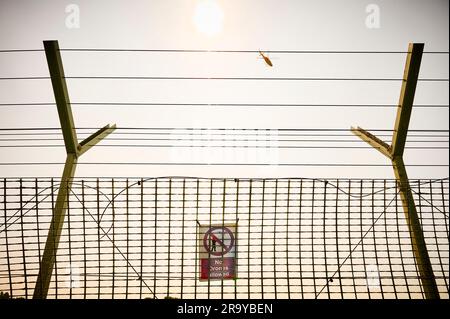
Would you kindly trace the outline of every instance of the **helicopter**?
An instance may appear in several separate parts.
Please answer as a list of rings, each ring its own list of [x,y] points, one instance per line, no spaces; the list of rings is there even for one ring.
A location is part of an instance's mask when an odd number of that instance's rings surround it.
[[[267,65],[271,67],[273,67],[273,65],[271,61],[268,56],[267,56],[261,51],[259,51],[259,53],[264,60]]]

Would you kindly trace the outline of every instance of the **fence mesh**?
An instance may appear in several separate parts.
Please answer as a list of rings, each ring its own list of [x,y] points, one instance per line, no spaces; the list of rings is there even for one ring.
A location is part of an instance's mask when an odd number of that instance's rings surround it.
[[[292,178],[280,179],[219,179],[168,177],[143,179],[105,178],[74,179],[68,198],[68,207],[48,296],[52,298],[347,298],[424,298],[396,180],[327,180]],[[29,179],[0,179],[0,200],[2,213],[0,219],[0,290],[12,297],[32,298],[60,180],[47,178]],[[449,178],[436,180],[410,180],[411,186],[441,298],[449,298],[449,239],[448,216]],[[199,225],[222,224],[237,223],[236,246],[236,278],[231,280],[200,280],[199,243]]]

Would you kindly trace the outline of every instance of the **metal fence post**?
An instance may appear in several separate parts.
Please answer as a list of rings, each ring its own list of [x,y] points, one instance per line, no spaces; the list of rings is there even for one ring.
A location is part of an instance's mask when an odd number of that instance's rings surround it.
[[[427,299],[438,299],[440,298],[430,260],[413,197],[410,187],[405,165],[403,160],[403,156],[410,119],[419,72],[424,46],[422,43],[410,43],[406,60],[404,73],[397,113],[391,145],[388,144],[361,128],[351,128],[352,132],[386,156],[391,159],[395,176],[397,180],[403,208],[411,239],[412,248],[414,253],[415,260],[419,270],[421,283]]]
[[[40,264],[39,272],[35,286],[33,298],[38,299],[42,299],[47,297],[52,274],[61,233],[67,208],[68,194],[71,188],[72,181],[75,171],[78,157],[109,134],[115,129],[115,125],[107,125],[80,143],[78,141],[68,94],[62,62],[57,41],[44,41],[44,46],[56,103],[65,145],[67,156],[57,197],[43,255]]]

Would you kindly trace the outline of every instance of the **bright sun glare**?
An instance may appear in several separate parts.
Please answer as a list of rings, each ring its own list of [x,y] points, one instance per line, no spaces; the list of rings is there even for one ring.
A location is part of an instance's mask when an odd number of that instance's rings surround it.
[[[203,0],[197,3],[196,9],[195,7],[194,23],[198,31],[207,35],[212,36],[218,34],[222,30],[223,24],[223,19],[224,15],[222,10],[218,3],[214,0]]]

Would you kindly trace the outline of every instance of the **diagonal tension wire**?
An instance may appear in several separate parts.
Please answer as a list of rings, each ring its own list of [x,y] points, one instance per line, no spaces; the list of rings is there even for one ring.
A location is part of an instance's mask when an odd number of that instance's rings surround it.
[[[95,219],[95,218],[89,210],[85,205],[83,201],[81,201],[77,194],[71,189],[70,190],[70,191],[76,198],[83,207],[88,213],[97,225],[112,244],[116,250],[117,250],[127,263],[137,275],[139,280],[146,286],[151,293],[155,299],[158,299],[156,295],[143,278],[142,274],[139,273],[134,267],[129,260],[122,252],[115,243],[105,231],[101,225],[100,226],[100,221]]]
[[[327,278],[326,280],[327,280],[326,284],[322,286],[321,290],[316,294],[315,298],[317,299],[318,297],[329,284],[329,283],[335,276],[340,270],[341,268],[351,256],[358,246],[361,245],[364,239],[367,235],[372,229],[380,218],[387,212],[387,210],[394,201],[396,198],[396,196],[394,196],[386,207],[384,211],[380,213],[380,214],[374,221],[369,228],[361,238],[357,244],[355,245],[347,256],[343,261],[338,267],[331,277]],[[398,195],[400,191],[398,191],[393,195]]]
[[[417,195],[426,202],[431,205],[432,209],[434,209],[441,213],[447,218],[449,217],[449,215],[441,210],[432,203],[432,201],[430,201],[423,196],[421,192],[416,191],[412,189],[411,190],[412,192]],[[426,184],[425,182],[424,184]],[[421,185],[423,185],[422,183]]]
[[[50,189],[55,186],[54,191],[55,193],[61,184],[56,184],[44,188],[35,195],[34,195],[20,207],[17,211],[7,218],[4,223],[0,225],[1,229],[0,230],[0,234],[5,231],[11,226],[17,222],[28,213],[34,209],[38,205],[44,202],[48,197],[52,195],[52,193],[47,194],[47,195],[36,203],[35,202],[35,198],[41,194],[45,191]],[[21,212],[22,212],[25,206],[31,202],[36,204],[24,212],[13,221],[10,223],[8,222],[12,219]],[[98,188],[87,185],[84,186],[89,189],[94,189],[108,200],[110,198],[105,193]],[[81,183],[73,182],[72,181],[72,185],[78,185],[78,186],[82,185]],[[52,209],[53,211],[53,206]]]

